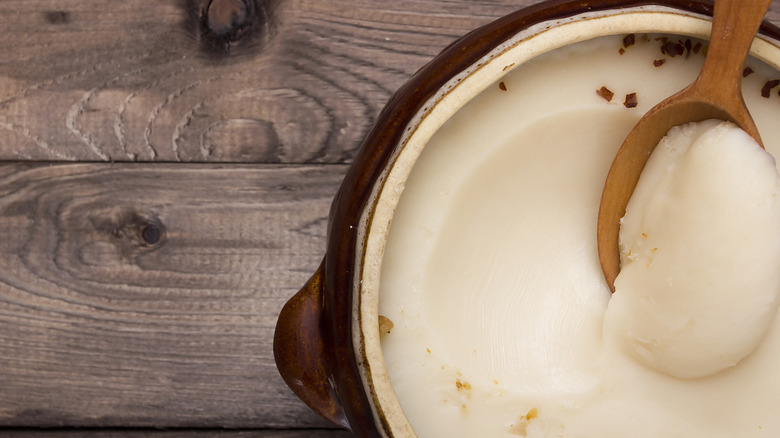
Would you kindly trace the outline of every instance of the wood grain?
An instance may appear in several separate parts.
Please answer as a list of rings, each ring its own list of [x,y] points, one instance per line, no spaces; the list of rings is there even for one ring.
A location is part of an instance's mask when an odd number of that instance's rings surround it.
[[[286,163],[343,163],[351,159],[386,100],[411,74],[457,37],[514,9],[519,3],[507,0],[486,4],[463,1],[400,1],[396,2],[291,0],[271,2],[256,0],[268,18],[253,34],[221,54],[204,48],[197,22],[207,1],[77,0],[68,2],[9,0],[0,5],[0,159],[17,160],[241,162]]]
[[[270,344],[279,309],[317,267],[323,254],[325,226],[329,205],[344,171],[344,166],[293,166],[285,168],[240,166],[97,164],[16,164],[0,165],[0,319],[0,426],[266,427],[327,426],[291,395],[276,371]],[[158,243],[149,245],[142,232],[151,223],[163,230]]]
[[[349,163],[385,102],[410,75],[452,41],[471,30],[534,1],[403,0],[395,2],[298,0],[252,0],[264,18],[249,36],[220,53],[205,47],[198,23],[208,0],[125,1],[95,0],[52,1],[5,0],[0,7],[0,160],[141,161],[303,163]],[[768,18],[778,21],[780,5],[774,4]]]

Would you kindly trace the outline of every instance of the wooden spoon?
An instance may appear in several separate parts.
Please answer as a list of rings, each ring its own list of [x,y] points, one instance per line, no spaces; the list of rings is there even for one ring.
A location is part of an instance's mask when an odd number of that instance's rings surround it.
[[[744,103],[741,90],[741,84],[744,62],[756,32],[772,0],[715,0],[710,44],[703,67],[698,77],[691,85],[660,103],[647,112],[631,131],[618,151],[609,171],[603,191],[598,215],[597,232],[598,255],[607,282],[614,293],[614,281],[620,269],[619,240],[620,219],[624,216],[627,204],[635,188],[640,175],[652,151],[672,127],[714,118],[733,122],[761,143],[759,133]]]

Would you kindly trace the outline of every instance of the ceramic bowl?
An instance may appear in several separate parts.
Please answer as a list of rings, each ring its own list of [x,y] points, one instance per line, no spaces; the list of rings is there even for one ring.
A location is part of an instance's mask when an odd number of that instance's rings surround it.
[[[381,263],[390,222],[412,167],[430,138],[459,108],[517,66],[548,51],[595,37],[645,32],[674,34],[707,39],[713,4],[700,0],[551,0],[520,10],[472,32],[455,42],[413,76],[391,99],[379,117],[348,172],[332,206],[329,219],[327,248],[321,266],[306,285],[283,308],[276,328],[274,351],[279,371],[294,393],[324,418],[365,437],[415,437],[396,397],[382,358],[378,321],[378,291]],[[752,54],[776,68],[780,65],[780,32],[774,25],[764,23]]]

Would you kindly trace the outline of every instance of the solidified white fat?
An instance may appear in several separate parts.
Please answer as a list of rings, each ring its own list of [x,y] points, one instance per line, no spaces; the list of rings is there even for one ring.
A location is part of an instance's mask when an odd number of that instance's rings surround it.
[[[603,318],[612,298],[597,260],[596,220],[604,179],[617,149],[644,111],[696,79],[703,55],[675,56],[657,68],[660,40],[637,35],[637,43],[620,54],[624,36],[598,38],[544,54],[503,77],[507,92],[494,85],[464,107],[432,138],[413,169],[393,219],[382,265],[379,312],[394,322],[393,332],[381,337],[384,358],[396,395],[419,438],[460,438],[483,437],[651,438],[662,437],[755,438],[780,436],[780,318],[775,318],[768,334],[753,352],[729,369],[701,379],[683,379],[652,369],[604,339]],[[768,152],[780,157],[780,97],[761,98],[761,88],[778,74],[776,70],[752,60],[753,73],[742,82],[746,103],[757,123]],[[623,106],[623,95],[636,92],[639,106],[629,109]],[[616,94],[609,103],[595,92],[604,85]]]
[[[605,336],[614,340],[645,364],[676,377],[692,378],[710,375],[731,367],[753,351],[768,330],[777,311],[780,282],[780,181],[773,157],[762,149],[750,136],[732,123],[710,120],[673,128],[655,150],[642,174],[620,227],[621,270],[615,282],[616,291],[605,313]]]

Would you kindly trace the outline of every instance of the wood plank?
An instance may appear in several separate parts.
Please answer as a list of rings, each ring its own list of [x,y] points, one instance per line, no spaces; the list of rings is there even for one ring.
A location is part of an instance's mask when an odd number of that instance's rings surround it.
[[[344,163],[351,159],[387,99],[411,74],[457,37],[530,1],[505,0],[479,4],[467,0],[378,2],[367,0],[252,0],[257,6],[252,28],[227,49],[215,49],[202,30],[201,19],[208,0],[123,1],[101,0],[44,1],[6,0],[0,7],[0,160],[149,161],[299,163]]]
[[[34,1],[8,0],[0,3],[0,160],[145,161],[304,163],[349,163],[385,102],[410,75],[460,35],[536,0],[499,0],[485,3],[466,0],[409,0],[385,2],[366,0],[250,0],[256,9],[250,30],[230,46],[215,49],[201,25],[208,0],[115,1],[109,0]],[[780,19],[780,4],[775,2],[768,17],[776,22]]]
[[[295,398],[277,374],[270,344],[279,310],[316,269],[324,253],[327,211],[346,167],[342,166],[263,166],[92,164],[45,165],[29,163],[0,165],[0,381],[0,426],[84,426],[281,428],[290,427],[330,427]],[[148,226],[156,226],[160,233],[149,232]]]
[[[168,431],[162,430],[88,430],[80,429],[76,430],[62,429],[49,430],[31,429],[22,429],[6,430],[0,429],[0,436],[11,438],[150,438],[348,438],[354,436],[347,431],[328,429],[272,430],[243,430],[239,431],[223,430],[201,430],[197,429]]]
[[[252,0],[258,5],[251,31],[227,49],[214,50],[200,24],[208,0],[123,1],[101,0],[43,1],[5,0],[0,9],[0,160],[147,161],[298,163],[349,163],[387,99],[410,75],[452,41],[471,30],[536,0],[503,0],[488,2],[430,0],[382,2],[367,0]],[[780,16],[780,4],[774,4],[768,16],[777,23]]]

